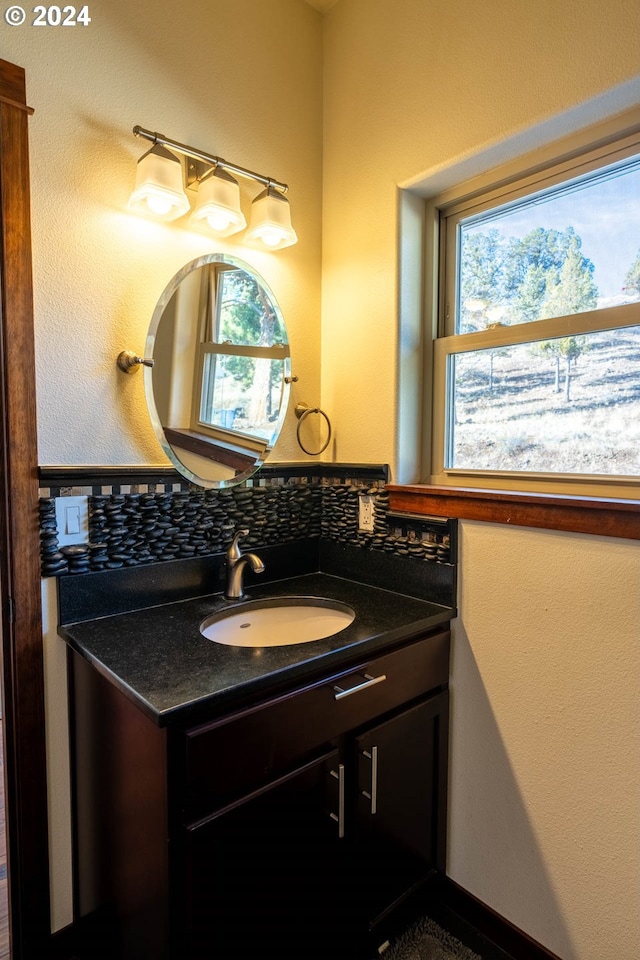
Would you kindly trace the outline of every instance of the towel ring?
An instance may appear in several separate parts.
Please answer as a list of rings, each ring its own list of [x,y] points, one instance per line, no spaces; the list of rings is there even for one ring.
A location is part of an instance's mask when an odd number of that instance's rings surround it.
[[[296,433],[298,444],[305,453],[312,456],[317,456],[323,452],[327,447],[330,441],[332,432],[330,420],[325,412],[318,407],[310,408],[304,403],[298,403],[295,408],[295,412],[298,422]],[[326,421],[328,429],[328,435],[325,442],[318,451],[311,451],[306,448],[302,442],[300,436],[300,429],[305,419],[312,414],[318,414],[324,417]]]

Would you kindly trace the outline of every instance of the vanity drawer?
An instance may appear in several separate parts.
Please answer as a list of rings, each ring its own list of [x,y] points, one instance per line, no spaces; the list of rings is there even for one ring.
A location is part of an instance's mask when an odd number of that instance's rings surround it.
[[[193,728],[185,732],[186,793],[185,804],[188,809],[214,808],[259,786],[341,735],[448,683],[450,634],[444,631],[410,643],[399,649],[245,710],[236,712],[211,723]]]

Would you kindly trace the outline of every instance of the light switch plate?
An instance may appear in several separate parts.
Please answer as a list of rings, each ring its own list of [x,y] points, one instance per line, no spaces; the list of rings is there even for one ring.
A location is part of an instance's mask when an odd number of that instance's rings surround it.
[[[63,546],[74,544],[85,544],[89,542],[88,518],[88,498],[84,496],[74,496],[70,497],[56,497],[56,516],[58,545]]]

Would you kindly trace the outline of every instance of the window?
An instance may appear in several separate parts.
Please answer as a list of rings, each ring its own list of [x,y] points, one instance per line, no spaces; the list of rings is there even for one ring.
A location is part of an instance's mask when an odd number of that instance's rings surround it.
[[[440,223],[439,335],[434,347],[434,426],[432,482],[466,485],[506,486],[605,495],[636,495],[640,474],[640,134],[465,199],[436,207]]]
[[[246,271],[218,263],[208,274],[209,285],[204,302],[201,340],[199,344],[191,429],[225,440],[225,431],[243,434],[246,443],[269,444],[280,416],[285,378],[289,365],[289,354],[283,320],[264,288]]]

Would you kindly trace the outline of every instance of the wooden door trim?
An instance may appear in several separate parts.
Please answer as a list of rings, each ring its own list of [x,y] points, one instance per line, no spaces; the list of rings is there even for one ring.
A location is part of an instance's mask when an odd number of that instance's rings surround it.
[[[0,578],[2,602],[3,704],[5,718],[7,841],[12,952],[13,960],[48,956],[50,941],[50,913],[42,622],[39,550],[37,441],[28,144],[28,114],[24,69],[0,59],[0,536]]]

